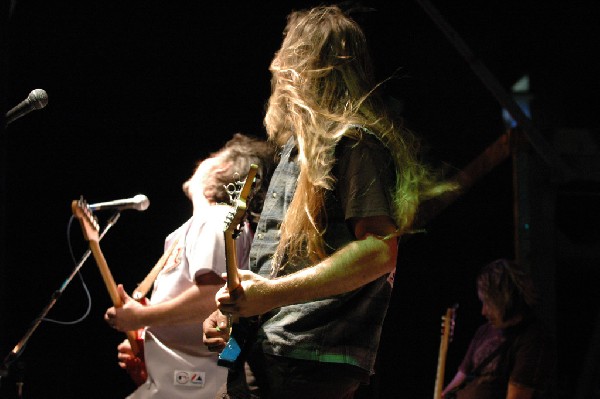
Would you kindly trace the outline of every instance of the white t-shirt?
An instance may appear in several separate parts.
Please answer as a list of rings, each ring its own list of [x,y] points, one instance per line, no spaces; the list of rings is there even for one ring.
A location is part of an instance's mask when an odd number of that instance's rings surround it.
[[[217,390],[226,382],[227,369],[216,364],[218,355],[208,350],[202,341],[202,321],[183,325],[150,327],[145,331],[144,351],[148,380],[127,398],[133,399],[152,398],[156,399],[193,398],[214,398]],[[194,216],[165,239],[165,252],[175,240],[178,240],[165,265],[155,282],[150,303],[155,304],[174,298],[194,285],[195,281],[194,277],[211,271],[219,275],[226,272],[224,237],[224,231],[226,216],[232,208],[226,205],[214,205],[209,207],[207,212]],[[248,255],[252,237],[250,227],[246,224],[235,240],[238,268],[248,269]]]

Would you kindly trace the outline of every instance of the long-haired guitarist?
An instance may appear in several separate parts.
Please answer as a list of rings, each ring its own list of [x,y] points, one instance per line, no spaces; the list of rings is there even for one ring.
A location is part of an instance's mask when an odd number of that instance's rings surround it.
[[[217,356],[206,349],[202,342],[202,322],[215,308],[214,296],[224,281],[221,276],[225,271],[225,258],[223,228],[227,216],[230,210],[227,186],[244,178],[251,164],[259,165],[259,170],[248,210],[254,214],[259,213],[272,166],[274,153],[270,144],[263,140],[236,133],[222,148],[199,163],[193,175],[183,185],[183,190],[193,204],[193,216],[166,238],[164,261],[155,282],[148,305],[143,305],[125,293],[123,286],[118,287],[123,304],[121,308],[110,307],[105,314],[105,320],[113,327],[121,331],[145,329],[143,354],[148,378],[129,398],[213,398],[218,387],[225,382],[226,370],[216,365]],[[238,262],[241,267],[247,267],[249,249],[252,237],[250,221],[246,220],[240,230],[236,245]],[[118,346],[118,357],[121,367],[126,368],[134,356],[127,340]]]
[[[247,358],[263,396],[271,398],[351,398],[362,383],[368,383],[373,372],[380,336],[392,289],[397,257],[397,237],[410,229],[420,201],[440,194],[451,187],[440,183],[435,173],[417,160],[418,140],[390,118],[375,82],[365,36],[359,25],[337,6],[325,6],[290,13],[282,44],[271,63],[272,89],[264,121],[269,137],[282,148],[280,160],[271,181],[250,254],[250,271],[241,270],[241,287],[233,292],[221,289],[216,297],[221,311],[245,317],[260,315],[260,326]]]

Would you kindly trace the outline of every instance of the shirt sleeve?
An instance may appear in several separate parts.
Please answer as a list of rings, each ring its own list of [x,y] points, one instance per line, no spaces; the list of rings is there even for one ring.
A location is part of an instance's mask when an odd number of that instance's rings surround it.
[[[188,262],[190,276],[198,276],[212,271],[219,276],[226,271],[224,235],[223,233],[225,220],[228,210],[226,206],[222,205],[214,205],[209,213],[195,218],[186,236],[186,255]]]
[[[514,365],[510,374],[510,382],[517,385],[538,390],[543,388],[549,383],[549,379],[553,372],[555,364],[554,350],[552,342],[549,338],[538,326],[534,326],[515,342],[514,353]]]
[[[337,148],[338,161],[334,173],[339,181],[336,187],[336,193],[344,211],[344,220],[360,217],[381,216],[392,216],[391,197],[395,182],[394,164],[389,152],[378,140],[369,134],[365,134],[363,138],[359,141],[347,138],[342,139]]]

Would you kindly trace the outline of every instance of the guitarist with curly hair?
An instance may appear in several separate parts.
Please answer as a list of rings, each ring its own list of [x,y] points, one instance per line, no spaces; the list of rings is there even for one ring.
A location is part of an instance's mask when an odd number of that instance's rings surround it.
[[[273,161],[272,146],[265,141],[236,133],[222,148],[199,163],[192,177],[183,184],[183,191],[193,203],[193,216],[166,238],[164,261],[156,278],[151,296],[146,306],[125,293],[122,285],[117,286],[124,306],[108,308],[104,318],[110,326],[123,332],[141,329],[144,331],[143,354],[147,377],[129,398],[213,398],[218,387],[224,383],[227,371],[217,365],[217,355],[209,351],[202,343],[202,322],[214,309],[214,296],[224,282],[221,276],[225,271],[225,257],[223,227],[231,207],[227,204],[230,200],[227,186],[243,178],[252,164],[258,165],[259,169],[248,211],[255,215],[260,211]],[[237,259],[240,266],[247,268],[249,249],[253,234],[250,225],[253,220],[245,221],[236,240]],[[136,363],[129,341],[125,341],[118,346],[119,365],[124,368]]]

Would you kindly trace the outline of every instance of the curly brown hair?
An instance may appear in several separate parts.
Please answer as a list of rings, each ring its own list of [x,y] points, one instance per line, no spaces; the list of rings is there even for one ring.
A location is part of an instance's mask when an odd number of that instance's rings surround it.
[[[229,184],[245,180],[251,164],[255,164],[259,167],[256,176],[254,186],[247,205],[249,215],[261,213],[266,192],[275,164],[275,146],[263,139],[239,133],[235,133],[232,138],[220,149],[210,154],[208,158],[219,157],[219,164],[211,169],[205,177],[203,195],[212,203],[230,203],[229,193],[226,188]],[[183,183],[183,191],[189,196],[190,181]],[[199,160],[198,165],[203,162]]]

